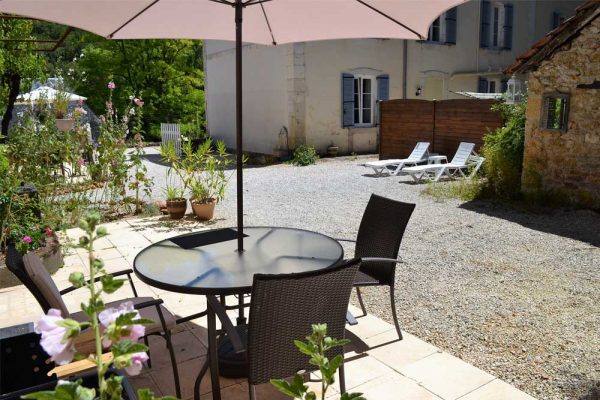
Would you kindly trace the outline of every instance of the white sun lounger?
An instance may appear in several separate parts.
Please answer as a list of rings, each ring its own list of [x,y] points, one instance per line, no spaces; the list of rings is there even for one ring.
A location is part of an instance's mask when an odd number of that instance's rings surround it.
[[[464,173],[471,167],[474,167],[469,177],[473,177],[485,160],[485,158],[478,156],[474,151],[475,144],[471,143],[461,142],[457,151],[450,163],[421,165],[410,167],[406,167],[402,169],[402,173],[410,175],[417,183],[424,179],[429,179],[433,181],[438,181],[442,176],[453,177],[458,173],[465,178],[468,176]]]
[[[418,142],[408,158],[404,159],[396,159],[380,160],[368,162],[362,165],[372,168],[377,176],[382,176],[385,171],[389,172],[392,175],[397,175],[405,166],[412,165],[416,165],[427,162],[428,149],[431,144],[428,142]]]

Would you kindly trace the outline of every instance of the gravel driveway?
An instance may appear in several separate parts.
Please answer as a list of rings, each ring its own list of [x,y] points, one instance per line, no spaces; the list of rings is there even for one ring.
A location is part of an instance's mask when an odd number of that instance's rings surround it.
[[[281,165],[245,169],[245,224],[291,226],[318,231],[339,238],[354,238],[364,209],[371,193],[417,204],[402,244],[401,254],[405,262],[398,270],[396,288],[400,322],[403,329],[509,382],[532,395],[544,399],[599,399],[600,386],[600,215],[590,211],[559,211],[543,214],[523,212],[485,202],[437,201],[420,194],[425,185],[413,185],[408,178],[370,176],[370,170],[358,165],[367,159],[322,159],[316,165],[305,167]],[[366,288],[367,310],[391,322],[387,288]],[[227,199],[216,207],[216,226],[235,226],[235,177],[232,177]],[[156,176],[157,187],[164,183],[165,167],[148,162],[151,174]],[[351,245],[345,248],[347,257],[352,255]],[[158,188],[153,193],[159,198],[161,192]]]

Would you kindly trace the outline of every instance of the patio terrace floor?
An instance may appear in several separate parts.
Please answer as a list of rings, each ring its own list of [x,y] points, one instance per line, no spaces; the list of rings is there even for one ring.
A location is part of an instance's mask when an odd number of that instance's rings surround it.
[[[346,350],[346,385],[349,392],[361,392],[370,400],[424,399],[498,400],[502,399],[521,400],[534,398],[505,382],[405,332],[403,341],[398,341],[393,326],[373,316],[358,317],[359,325],[347,327],[347,337],[353,342]],[[174,228],[158,222],[155,217],[122,221],[106,224],[109,236],[98,240],[95,246],[99,257],[103,259],[109,272],[131,268],[134,257],[142,249],[152,243],[176,234]],[[184,400],[193,398],[193,382],[206,356],[206,319],[202,318],[179,325],[174,332],[173,339],[180,375]],[[135,388],[147,387],[159,395],[171,395],[175,393],[169,358],[165,343],[161,338],[151,337],[152,369],[145,368],[139,377],[130,378]],[[42,311],[23,285],[0,289],[0,328],[37,320]],[[181,317],[202,311],[206,305],[204,297],[167,292],[146,285],[134,277],[139,295],[161,298],[169,310]],[[72,249],[65,258],[65,266],[53,276],[60,289],[69,286],[68,275],[74,271],[86,271],[86,254],[80,249]],[[225,400],[248,399],[247,381],[221,378],[222,396]],[[287,399],[268,384],[257,387],[258,399]],[[64,297],[69,309],[76,310],[79,304],[88,294],[80,289]],[[181,233],[199,229],[202,225],[184,220],[176,226]],[[207,373],[201,385],[202,400],[211,399],[210,379]],[[126,287],[104,300],[114,300],[132,295]],[[82,232],[78,228],[67,231],[68,239],[77,240]],[[333,389],[331,398],[336,398],[340,394]],[[351,306],[354,315],[360,315],[360,311]]]

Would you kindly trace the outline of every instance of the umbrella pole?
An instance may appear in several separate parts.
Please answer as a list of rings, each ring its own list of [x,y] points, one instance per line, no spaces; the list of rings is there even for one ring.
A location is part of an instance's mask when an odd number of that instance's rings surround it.
[[[237,212],[238,252],[241,253],[244,251],[243,240],[244,236],[243,231],[243,163],[242,122],[242,44],[243,4],[242,0],[235,0],[235,18],[236,40],[236,161],[237,183]]]

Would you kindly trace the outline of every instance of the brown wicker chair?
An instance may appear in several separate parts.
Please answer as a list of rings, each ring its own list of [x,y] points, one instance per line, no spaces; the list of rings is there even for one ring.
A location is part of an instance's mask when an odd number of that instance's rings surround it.
[[[402,262],[398,257],[399,249],[406,227],[416,205],[399,201],[372,194],[362,218],[355,243],[355,257],[361,258],[361,264],[354,283],[363,316],[367,313],[360,291],[360,287],[369,286],[388,286],[390,291],[391,310],[396,330],[400,340],[402,340],[402,335],[398,321],[394,293],[396,264]]]
[[[314,365],[309,364],[307,356],[299,351],[293,341],[297,339],[302,340],[311,333],[311,323],[327,323],[329,336],[340,339],[345,337],[346,311],[352,287],[360,262],[357,258],[343,264],[322,270],[303,273],[270,275],[258,274],[254,276],[248,326],[247,344],[243,342],[246,335],[240,335],[227,318],[224,307],[214,296],[208,296],[209,306],[221,320],[224,329],[231,338],[233,343],[243,346],[238,352],[246,349],[248,364],[248,385],[251,399],[255,398],[254,385],[266,383],[273,378],[287,378],[299,371],[311,371],[315,369]],[[339,380],[341,392],[345,392],[344,368],[342,363],[339,370]],[[344,353],[342,348],[334,348],[327,356],[332,357]],[[196,382],[197,394],[201,376]]]
[[[59,291],[55,283],[37,255],[31,251],[22,258],[22,266],[17,258],[11,259],[11,269],[20,270],[26,274],[18,273],[18,277],[27,287],[38,301],[45,313],[51,308],[59,309],[64,318],[70,318],[80,321],[84,321],[88,318],[83,312],[69,313],[69,312],[61,296],[77,289],[72,287]],[[154,323],[145,326],[146,336],[153,335],[159,335],[166,340],[170,354],[175,383],[177,397],[181,399],[181,394],[178,370],[170,333],[176,323],[175,317],[162,305],[163,301],[149,297],[138,297],[135,286],[131,278],[132,270],[125,270],[110,274],[116,277],[126,275],[128,279],[135,297],[105,304],[109,307],[116,307],[124,301],[131,301],[139,312],[142,318],[154,321]],[[78,343],[78,349],[82,352],[95,352],[94,343],[88,341]],[[146,344],[148,337],[144,337]]]

